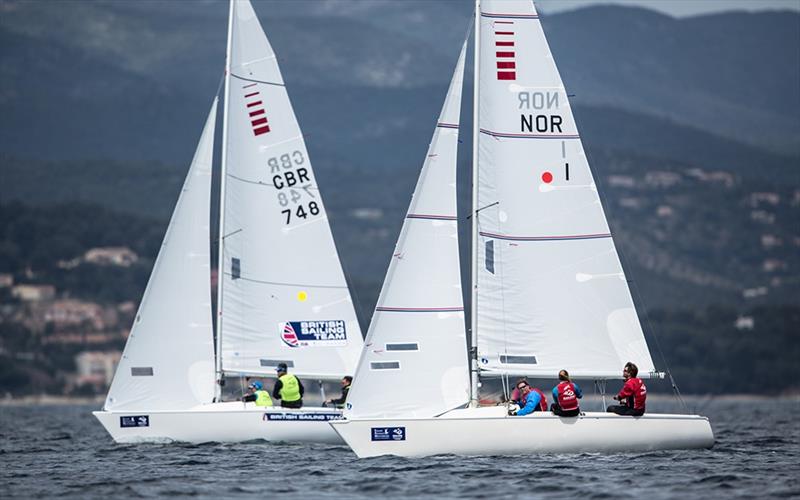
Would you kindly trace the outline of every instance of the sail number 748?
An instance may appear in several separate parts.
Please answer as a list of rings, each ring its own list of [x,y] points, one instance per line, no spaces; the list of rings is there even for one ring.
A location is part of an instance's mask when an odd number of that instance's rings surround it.
[[[293,216],[303,219],[306,219],[309,215],[313,216],[318,215],[320,211],[318,205],[314,200],[308,204],[307,208],[301,204],[297,206],[294,210],[290,209],[285,209],[280,212],[286,216],[286,224],[289,224]]]

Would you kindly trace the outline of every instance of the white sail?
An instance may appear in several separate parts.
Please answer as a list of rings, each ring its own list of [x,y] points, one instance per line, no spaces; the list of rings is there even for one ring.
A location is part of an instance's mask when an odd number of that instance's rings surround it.
[[[200,141],[167,230],[104,406],[106,411],[183,409],[210,402],[214,395],[214,355],[210,287],[209,219],[213,144],[217,103],[215,98],[201,136]]]
[[[463,302],[460,277],[456,209],[456,163],[461,97],[464,67],[465,41],[408,211],[387,274],[371,323],[354,382],[349,394],[346,415],[350,418],[404,415],[430,417],[467,403],[469,395]],[[405,386],[408,390],[389,389]]]
[[[222,370],[227,373],[274,373],[276,363],[285,362],[295,374],[317,378],[338,378],[354,369],[363,343],[360,329],[301,132],[295,117],[275,55],[248,0],[235,0],[231,9],[229,80],[226,102],[227,137],[224,152],[225,175],[222,214],[220,324]]]
[[[578,377],[620,377],[622,364],[633,360],[644,374],[654,368],[572,114],[567,95],[542,30],[536,10],[530,0],[486,0],[481,2],[480,27],[479,121],[477,223],[477,326],[479,363],[481,371],[554,377],[561,368]]]

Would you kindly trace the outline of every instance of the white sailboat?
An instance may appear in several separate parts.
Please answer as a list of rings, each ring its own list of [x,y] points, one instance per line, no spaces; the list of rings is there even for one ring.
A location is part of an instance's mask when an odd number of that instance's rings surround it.
[[[248,0],[231,0],[230,7],[223,121],[217,337],[214,345],[210,289],[209,223],[212,161],[216,99],[210,113],[102,411],[93,412],[116,442],[158,441],[225,442],[259,439],[278,441],[342,442],[326,422],[341,417],[341,411],[330,408],[266,408],[239,401],[222,402],[221,385],[226,376],[275,376],[276,365],[286,362],[291,372],[307,382],[337,379],[353,371],[364,342],[302,135],[297,123],[275,55]]]
[[[448,217],[455,216],[455,144],[442,138],[457,131],[437,129],[371,324],[343,420],[330,423],[359,457],[382,455],[421,456],[448,453],[478,455],[550,452],[598,452],[711,447],[714,441],[709,421],[702,416],[648,413],[636,418],[595,411],[569,418],[542,411],[523,417],[509,416],[506,405],[479,406],[479,377],[525,376],[554,379],[560,369],[567,369],[575,379],[604,380],[619,378],[622,366],[629,360],[640,366],[640,377],[657,376],[576,127],[566,93],[531,0],[476,0],[474,127],[473,135],[472,350],[467,357],[458,283],[458,253],[454,218],[449,218],[446,230],[433,219],[423,224],[412,216],[434,199]],[[463,50],[442,114],[456,120],[463,67]],[[447,232],[448,245],[437,239]]]

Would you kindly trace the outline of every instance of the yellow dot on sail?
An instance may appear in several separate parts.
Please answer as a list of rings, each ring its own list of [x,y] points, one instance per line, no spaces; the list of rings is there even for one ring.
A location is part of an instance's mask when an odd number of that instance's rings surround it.
[[[297,300],[301,302],[305,302],[307,300],[308,296],[307,292],[305,291],[301,291],[297,293]]]

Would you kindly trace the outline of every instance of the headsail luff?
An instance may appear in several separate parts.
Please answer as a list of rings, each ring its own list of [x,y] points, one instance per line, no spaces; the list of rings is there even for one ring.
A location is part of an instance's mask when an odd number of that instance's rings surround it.
[[[167,230],[104,405],[106,411],[184,409],[210,402],[214,396],[214,357],[210,287],[209,219],[213,144],[217,104],[215,99],[207,119],[195,154]]]
[[[553,377],[562,368],[579,377],[617,378],[625,361],[635,361],[643,373],[655,370],[568,102],[567,95],[540,25],[538,15],[530,0],[482,0],[480,17],[481,45],[478,163],[478,183],[477,314],[478,354],[481,371]]]
[[[291,105],[275,55],[248,0],[235,0],[232,8],[227,130],[224,222],[225,232],[222,246],[221,293],[221,359],[223,372],[275,374],[276,363],[286,362],[294,374],[315,378],[337,378],[351,371],[355,365],[363,343],[359,326],[302,135]]]
[[[370,326],[365,345],[348,399],[347,416],[359,418],[392,415],[430,417],[466,403],[469,398],[463,301],[461,289],[456,212],[456,162],[462,87],[466,46],[465,41],[409,208],[404,222]],[[395,387],[405,387],[409,390],[389,390]]]

